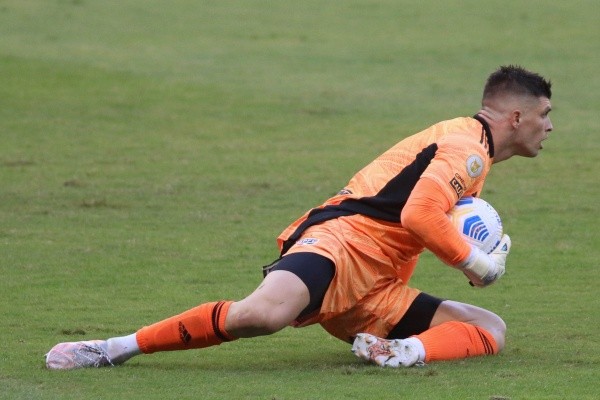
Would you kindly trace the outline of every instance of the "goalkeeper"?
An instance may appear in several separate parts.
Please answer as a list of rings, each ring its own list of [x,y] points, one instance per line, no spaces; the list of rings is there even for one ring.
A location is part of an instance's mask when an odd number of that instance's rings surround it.
[[[489,255],[466,243],[445,215],[462,196],[479,196],[491,166],[514,156],[536,157],[553,127],[548,115],[551,109],[551,83],[539,75],[517,66],[503,66],[489,76],[484,88],[481,109],[472,117],[462,117],[438,123],[401,141],[358,172],[339,193],[293,222],[278,238],[280,258],[264,269],[264,279],[255,291],[240,301],[217,301],[202,304],[180,314],[144,327],[129,335],[102,340],[59,343],[46,354],[46,366],[52,370],[120,365],[135,355],[166,351],[202,348],[238,339],[272,334],[290,325],[300,327],[318,323],[330,334],[353,345],[356,356],[379,365],[395,367],[498,353],[504,347],[506,326],[502,319],[493,312],[471,305],[435,297],[409,285],[420,253],[426,248],[448,265],[463,273],[474,286],[483,287],[492,284],[504,274],[510,239],[505,234],[498,247]]]

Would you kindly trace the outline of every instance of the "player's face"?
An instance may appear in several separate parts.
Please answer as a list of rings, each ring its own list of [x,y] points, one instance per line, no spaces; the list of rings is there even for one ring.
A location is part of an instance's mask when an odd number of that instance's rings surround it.
[[[545,97],[541,97],[530,102],[523,110],[519,123],[516,140],[517,139],[518,155],[529,157],[535,157],[543,147],[542,141],[548,138],[549,133],[553,128],[549,115],[551,108],[551,104],[549,99]]]

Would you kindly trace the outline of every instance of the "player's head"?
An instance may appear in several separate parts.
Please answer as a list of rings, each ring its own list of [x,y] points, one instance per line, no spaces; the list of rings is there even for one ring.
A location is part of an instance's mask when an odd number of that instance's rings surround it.
[[[519,66],[511,65],[507,66],[502,66],[488,77],[483,93],[483,103],[492,98],[502,95],[530,96],[538,98],[543,97],[550,99],[552,95],[551,88],[551,82],[545,79],[538,74],[527,70]]]
[[[546,139],[553,127],[548,114],[552,109],[550,101],[551,95],[551,83],[538,74],[517,66],[510,65],[501,67],[489,76],[484,89],[481,113],[495,122],[494,130],[499,142],[503,140],[505,151],[497,155],[497,160],[501,161],[514,155],[529,157],[535,157],[542,148],[542,141]]]

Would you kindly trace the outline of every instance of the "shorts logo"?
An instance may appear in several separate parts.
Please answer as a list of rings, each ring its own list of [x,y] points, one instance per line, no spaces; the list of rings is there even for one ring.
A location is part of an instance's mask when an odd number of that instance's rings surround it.
[[[475,178],[481,175],[483,168],[484,164],[482,158],[478,155],[474,154],[469,156],[466,163],[466,168],[467,172],[470,177]]]
[[[464,180],[460,176],[459,174],[455,174],[455,175],[449,183],[451,183],[450,184],[457,194],[460,199],[464,193],[464,189],[465,185]]]
[[[296,242],[296,244],[301,246],[304,245],[312,245],[316,244],[319,240],[320,239],[312,238],[304,238]]]

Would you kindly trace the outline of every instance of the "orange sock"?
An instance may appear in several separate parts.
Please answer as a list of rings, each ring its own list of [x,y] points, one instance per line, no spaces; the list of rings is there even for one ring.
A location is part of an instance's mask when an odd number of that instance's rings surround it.
[[[141,328],[136,334],[136,339],[141,351],[146,354],[161,351],[181,350],[213,346],[235,339],[224,330],[225,319],[232,301],[222,301],[203,304],[182,313],[151,325]]]
[[[488,331],[483,328],[462,322],[452,321],[436,326],[416,336],[422,342],[425,349],[425,362],[463,358],[484,355],[496,354],[498,350],[497,344],[494,338]]]

